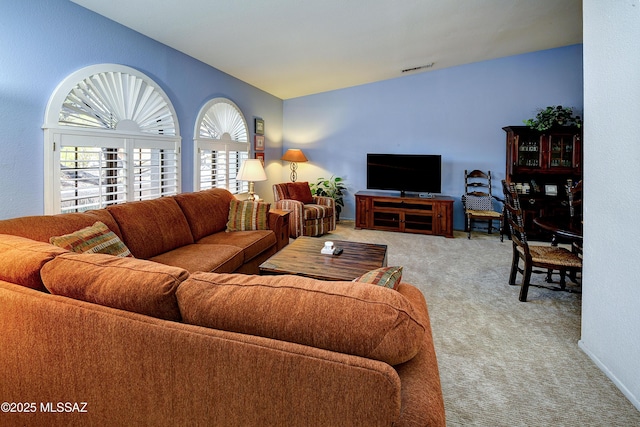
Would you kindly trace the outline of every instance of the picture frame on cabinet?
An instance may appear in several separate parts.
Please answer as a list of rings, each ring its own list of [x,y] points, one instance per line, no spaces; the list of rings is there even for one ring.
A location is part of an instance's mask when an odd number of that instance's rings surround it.
[[[265,160],[265,156],[264,152],[260,152],[262,153],[255,153],[255,157],[256,159],[260,159],[263,166],[264,168]]]
[[[256,118],[255,121],[255,133],[258,135],[264,135],[264,120],[262,119]]]
[[[254,138],[254,147],[255,151],[264,151],[265,147],[265,137],[262,135],[255,135]]]

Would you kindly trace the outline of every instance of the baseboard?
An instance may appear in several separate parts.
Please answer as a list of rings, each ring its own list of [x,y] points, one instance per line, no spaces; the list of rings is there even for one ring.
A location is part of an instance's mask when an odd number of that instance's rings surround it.
[[[616,376],[600,361],[598,357],[593,354],[586,346],[582,340],[578,340],[578,345],[597,366],[616,386],[635,407],[640,412],[640,400],[630,392],[624,384],[620,382]]]

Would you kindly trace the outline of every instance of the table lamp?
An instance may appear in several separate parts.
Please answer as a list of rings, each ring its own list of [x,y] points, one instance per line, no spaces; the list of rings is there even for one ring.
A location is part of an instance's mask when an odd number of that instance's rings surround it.
[[[236,179],[244,181],[249,181],[249,194],[248,201],[255,201],[254,182],[257,181],[263,181],[267,180],[266,174],[262,165],[262,161],[259,159],[247,159],[242,163]]]
[[[300,149],[288,149],[282,157],[281,160],[290,161],[290,167],[291,171],[290,178],[292,182],[296,182],[297,176],[296,169],[297,171],[297,162],[306,162],[309,160],[305,156]]]

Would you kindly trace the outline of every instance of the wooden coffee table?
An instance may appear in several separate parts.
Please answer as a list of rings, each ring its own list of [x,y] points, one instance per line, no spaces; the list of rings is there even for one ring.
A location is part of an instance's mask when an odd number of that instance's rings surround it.
[[[264,262],[259,267],[261,274],[291,274],[324,280],[349,281],[367,272],[387,265],[387,245],[382,245],[336,240],[329,238],[317,238],[301,236]],[[335,247],[343,248],[343,253],[339,255],[326,255],[320,253],[325,241],[333,241]]]

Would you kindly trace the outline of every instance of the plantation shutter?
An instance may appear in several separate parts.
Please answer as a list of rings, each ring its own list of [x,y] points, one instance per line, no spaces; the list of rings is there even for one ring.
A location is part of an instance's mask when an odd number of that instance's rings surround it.
[[[60,84],[50,99],[45,117],[45,213],[71,212],[102,208],[112,204],[149,199],[177,194],[180,190],[180,143],[179,130],[175,112],[167,96],[157,84],[143,74],[131,68],[114,64],[103,64],[85,68],[71,75]]]
[[[242,162],[247,159],[249,154],[248,129],[245,119],[237,106],[228,99],[216,98],[207,103],[201,110],[196,122],[194,143],[195,151],[195,189],[200,190],[212,188],[225,188],[233,194],[248,192],[248,182],[236,180]]]

